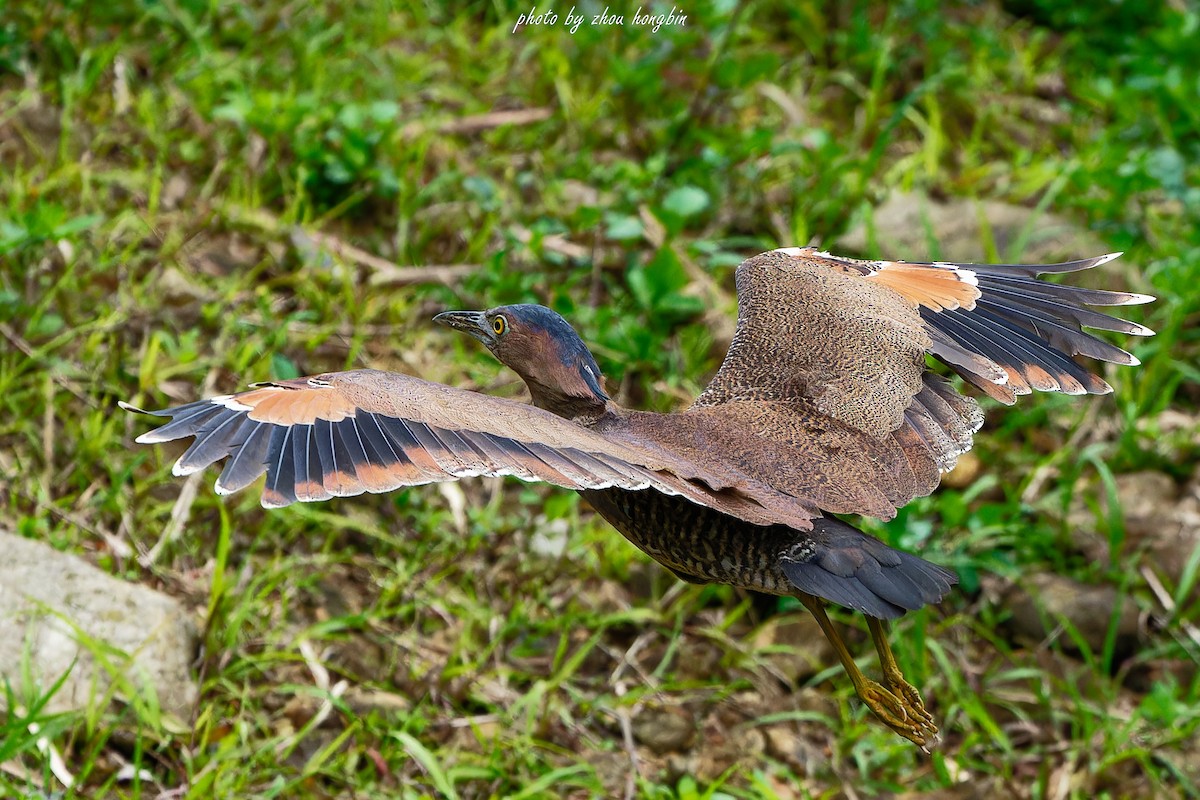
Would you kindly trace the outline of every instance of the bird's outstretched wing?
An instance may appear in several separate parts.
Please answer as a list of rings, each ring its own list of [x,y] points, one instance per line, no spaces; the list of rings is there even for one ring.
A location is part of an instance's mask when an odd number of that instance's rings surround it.
[[[175,475],[190,474],[228,457],[215,489],[222,495],[242,489],[266,473],[262,502],[267,507],[375,492],[475,475],[509,475],[575,489],[657,489],[764,525],[779,523],[804,528],[819,512],[732,472],[704,471],[669,451],[617,437],[613,439],[528,404],[431,383],[408,375],[371,370],[358,370],[262,384],[243,393],[216,397],[160,411],[146,412],[122,402],[122,408],[172,419],[167,423],[136,438],[139,443],[159,443],[192,436],[196,439],[173,466]]]
[[[867,280],[891,289],[917,307],[932,342],[930,352],[984,392],[1006,405],[1030,391],[1057,391],[1069,394],[1103,394],[1113,391],[1105,381],[1072,359],[1080,354],[1101,361],[1130,366],[1140,363],[1132,354],[1084,331],[1084,327],[1141,336],[1154,335],[1147,327],[1087,308],[1131,305],[1151,302],[1155,298],[1141,294],[1089,289],[1040,281],[1038,275],[1069,273],[1098,267],[1120,256],[1119,252],[1102,256],[1049,265],[914,263],[887,261],[862,261],[818,254],[831,265],[860,274]]]
[[[854,260],[804,247],[768,252],[745,261],[736,272],[739,313],[734,339],[719,371],[688,412],[702,427],[718,425],[744,439],[735,466],[781,489],[812,498],[828,511],[888,516],[913,497],[929,493],[970,443],[983,418],[977,404],[926,371],[925,354],[930,353],[997,400],[1008,403],[1033,389],[1078,394],[1111,392],[1109,385],[1072,359],[1077,354],[1119,364],[1137,364],[1134,356],[1081,330],[1085,327],[1149,336],[1150,329],[1085,308],[1149,302],[1145,295],[1084,289],[1038,281],[1036,275],[1088,269],[1116,258],[1116,254],[1056,265],[987,265]]]
[[[1146,295],[1079,288],[1037,280],[1037,276],[1085,270],[1114,260],[1119,253],[1053,265],[999,265],[856,260],[808,248],[785,248],[747,259],[736,271],[739,317],[733,342],[722,366],[695,406],[710,406],[737,399],[806,400],[823,412],[869,433],[893,431],[921,386],[925,352],[929,352],[988,394],[1007,404],[1031,390],[1102,394],[1112,391],[1108,384],[1071,359],[1075,354],[1129,366],[1139,363],[1131,354],[1082,330],[1086,327],[1143,336],[1154,333],[1145,327],[1085,307],[1141,304],[1155,299]]]

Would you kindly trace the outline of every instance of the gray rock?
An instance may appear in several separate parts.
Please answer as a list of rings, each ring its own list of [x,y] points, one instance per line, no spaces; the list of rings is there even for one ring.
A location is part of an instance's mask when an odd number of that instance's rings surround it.
[[[1142,471],[1118,475],[1115,479],[1127,536],[1134,540],[1153,538],[1160,534],[1164,527],[1170,527],[1174,521],[1179,491],[1171,477],[1162,472]]]
[[[1037,643],[1056,635],[1063,648],[1069,652],[1078,652],[1074,637],[1059,631],[1063,619],[1075,628],[1092,653],[1101,654],[1112,616],[1118,607],[1119,594],[1115,587],[1106,585],[1094,586],[1083,584],[1063,576],[1044,573],[1024,577],[1005,594],[1004,601],[1013,614],[1008,626],[1015,637]],[[1131,599],[1124,596],[1119,607],[1115,649],[1119,658],[1133,650],[1136,645],[1139,629],[1138,611]]]
[[[1125,515],[1125,524],[1130,546],[1144,549],[1146,563],[1161,577],[1165,578],[1168,590],[1175,593],[1186,574],[1189,562],[1200,547],[1200,469],[1180,494],[1168,477],[1159,481],[1164,488],[1158,495],[1152,493],[1143,481],[1131,486],[1122,483],[1122,476],[1118,476],[1118,490]],[[1200,597],[1200,580],[1192,585],[1187,597],[1181,600],[1186,607]]]
[[[1181,491],[1171,477],[1161,472],[1143,471],[1116,476],[1116,486],[1126,537],[1123,547],[1123,556],[1138,555],[1142,564],[1150,567],[1163,581],[1168,591],[1174,594],[1187,572],[1189,562],[1200,547],[1200,469]],[[1109,512],[1106,494],[1098,487],[1078,494],[1068,517],[1073,541],[1077,549],[1097,561],[1111,561],[1107,535],[1098,529],[1101,521]],[[1186,606],[1200,597],[1200,582],[1195,582],[1183,602]],[[1099,513],[1086,503],[1085,497],[1093,494],[1101,499]]]
[[[1046,263],[1104,253],[1111,248],[1087,230],[1060,216],[994,200],[955,199],[944,203],[937,202],[920,193],[895,192],[837,241],[838,249],[864,254],[880,254],[892,259],[926,260],[932,257],[947,261],[978,262],[985,257],[985,235],[990,236],[1002,257],[1033,263]],[[986,220],[987,232],[983,229],[980,220]]]
[[[649,706],[641,710],[633,720],[632,727],[634,738],[641,744],[658,754],[687,749],[696,736],[696,723],[694,717],[686,708],[678,706]]]
[[[57,551],[46,544],[0,530],[0,550],[5,556],[0,563],[0,680],[8,680],[21,704],[30,702],[24,677],[27,663],[35,691],[46,691],[63,673],[71,672],[45,708],[52,713],[84,708],[108,694],[114,676],[140,694],[153,689],[162,710],[186,720],[199,694],[188,669],[196,653],[197,635],[187,610],[174,599],[144,586],[118,580],[75,556]],[[103,666],[96,663],[95,652],[101,653]],[[125,696],[119,688],[111,694]]]

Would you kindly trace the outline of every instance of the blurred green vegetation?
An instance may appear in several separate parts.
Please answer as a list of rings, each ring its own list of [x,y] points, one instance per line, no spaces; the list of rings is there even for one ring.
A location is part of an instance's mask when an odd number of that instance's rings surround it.
[[[685,27],[513,27],[526,5],[510,2],[58,2],[9,1],[0,8],[0,486],[6,526],[186,599],[207,617],[201,705],[181,729],[131,706],[56,719],[30,712],[76,774],[78,796],[283,797],[867,797],[942,790],[938,797],[1135,797],[1197,795],[1200,653],[1184,627],[1198,616],[1195,569],[1167,588],[1177,607],[1163,611],[1138,570],[1142,553],[1126,543],[1114,476],[1145,469],[1194,478],[1200,370],[1200,13],[1192,3],[931,2],[713,2],[687,6]],[[991,413],[977,444],[979,476],[914,503],[875,533],[956,567],[963,591],[897,625],[896,652],[943,725],[945,744],[929,759],[868,718],[836,668],[805,681],[834,702],[800,707],[750,633],[761,610],[728,588],[684,586],[655,568],[572,496],[535,486],[465,481],[465,516],[435,487],[264,513],[252,491],[220,501],[204,484],[183,530],[145,567],[112,542],[146,553],[161,537],[179,492],[169,453],[129,446],[142,424],[114,411],[117,398],[158,406],[263,380],[369,364],[516,396],[519,387],[484,352],[428,323],[437,310],[527,301],[548,303],[576,323],[623,402],[664,411],[685,404],[717,366],[734,313],[731,269],[745,256],[776,246],[835,241],[896,189],[943,198],[995,199],[1068,218],[1126,256],[1094,280],[1160,297],[1141,317],[1159,336],[1129,343],[1144,365],[1105,373],[1117,392],[1108,398],[1036,397]],[[1050,572],[1116,587],[1156,619],[1133,654],[1066,655],[1059,641],[1025,649],[1001,634],[1008,611],[988,583]],[[0,721],[0,761],[27,769],[0,771],[0,795],[59,789],[24,716]],[[684,707],[700,733],[691,748],[667,757],[641,748],[635,775],[623,724],[654,706]],[[395,699],[391,707],[335,703],[332,717],[313,723],[322,698],[297,643],[311,642],[335,677]],[[1084,523],[1110,546],[1099,561],[1072,543]],[[1020,258],[982,240],[980,256]]]

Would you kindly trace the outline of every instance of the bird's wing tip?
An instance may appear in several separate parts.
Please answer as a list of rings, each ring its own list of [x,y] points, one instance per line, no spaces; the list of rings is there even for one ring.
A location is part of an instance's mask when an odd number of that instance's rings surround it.
[[[1153,296],[1139,293],[1125,293],[1125,297],[1119,305],[1138,305],[1153,302],[1158,298]],[[1124,253],[1123,251],[1117,251],[1102,255],[1096,258],[1093,266],[1100,266],[1121,257]]]
[[[1139,293],[1126,293],[1126,297],[1120,305],[1140,305],[1156,301],[1157,297]]]
[[[190,475],[202,469],[202,467],[194,466],[186,466],[182,465],[183,456],[172,465],[172,474],[177,477],[182,477]]]

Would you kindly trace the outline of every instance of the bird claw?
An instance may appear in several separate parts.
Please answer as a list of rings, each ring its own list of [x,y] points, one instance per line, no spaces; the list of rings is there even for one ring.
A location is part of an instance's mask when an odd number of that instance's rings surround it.
[[[902,678],[894,678],[886,682],[889,690],[903,703],[911,716],[918,718],[925,722],[927,726],[931,728],[936,738],[935,743],[941,739],[937,735],[937,727],[932,716],[924,707],[923,700],[918,690]]]
[[[873,681],[867,681],[860,694],[864,703],[881,721],[897,733],[915,744],[928,755],[932,746],[936,746],[940,741],[937,727],[931,715],[925,710],[919,694],[915,688],[903,681],[892,687],[898,694]]]

